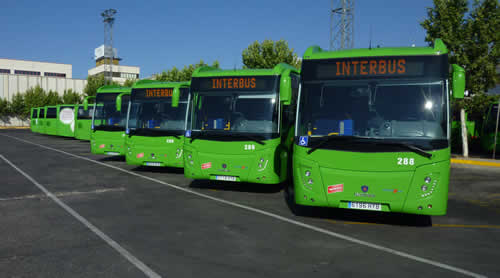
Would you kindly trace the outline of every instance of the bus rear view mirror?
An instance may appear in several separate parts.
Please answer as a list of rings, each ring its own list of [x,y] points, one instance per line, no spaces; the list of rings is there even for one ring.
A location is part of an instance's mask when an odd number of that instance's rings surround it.
[[[85,96],[83,103],[85,112],[86,111],[88,110],[88,99],[91,99],[96,97],[94,96],[87,96],[86,98]]]
[[[172,105],[170,106],[174,107],[178,107],[179,100],[180,96],[180,91],[179,87],[175,87],[174,89],[173,87],[172,101]]]
[[[290,105],[291,99],[292,90],[291,85],[291,78],[288,70],[288,74],[283,74],[281,78],[280,85],[280,100],[283,104],[284,105]]]
[[[120,112],[122,107],[122,96],[125,95],[130,95],[130,92],[123,92],[125,93],[121,93],[117,96],[116,101],[116,111]]]
[[[464,97],[465,85],[465,70],[461,67],[456,64],[452,64],[453,73],[452,78],[452,85],[453,97],[456,99],[463,99]]]

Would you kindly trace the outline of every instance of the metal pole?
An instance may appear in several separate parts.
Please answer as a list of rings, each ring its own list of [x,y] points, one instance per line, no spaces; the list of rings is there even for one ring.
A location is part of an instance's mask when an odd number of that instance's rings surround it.
[[[464,157],[468,157],[468,150],[467,131],[465,115],[465,110],[462,108],[460,112],[461,122],[461,131],[462,137],[463,155]]]
[[[496,121],[495,134],[493,150],[493,159],[495,159],[496,149],[497,144],[498,130],[500,115],[500,99],[499,97],[499,101],[497,105],[497,116]]]

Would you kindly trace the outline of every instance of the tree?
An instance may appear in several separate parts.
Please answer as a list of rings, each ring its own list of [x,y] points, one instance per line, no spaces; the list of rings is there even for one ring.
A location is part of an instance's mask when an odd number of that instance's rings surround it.
[[[44,101],[44,105],[43,106],[53,105],[62,104],[62,99],[57,92],[50,90],[49,90]]]
[[[434,0],[434,6],[427,9],[428,18],[420,23],[427,32],[425,40],[430,43],[436,38],[441,38],[450,51],[449,63],[456,63],[464,67],[466,74],[466,89],[474,96],[455,102],[454,108],[458,109],[462,107],[467,111],[470,119],[476,121],[476,124],[480,124],[489,104],[495,98],[484,93],[497,84],[495,68],[500,58],[499,42],[500,36],[500,8],[497,0],[474,0],[470,13],[468,0]]]
[[[0,99],[0,118],[5,124],[5,119],[11,114],[10,111],[10,104],[8,100],[6,99]]]
[[[77,104],[82,102],[82,95],[78,93],[73,91],[72,89],[67,89],[69,90],[65,90],[62,97],[62,102],[65,104]]]
[[[100,74],[102,75],[88,76],[87,79],[87,83],[83,91],[83,95],[86,96],[95,96],[97,92],[97,89],[105,85],[105,82],[104,75]],[[119,85],[117,82],[113,81],[112,80],[111,85]]]
[[[175,66],[171,69],[167,71],[163,71],[162,73],[155,76],[155,80],[164,81],[176,82],[183,81],[190,81],[191,79],[192,73],[198,68],[204,66],[209,66],[202,60],[201,60],[196,64],[191,64],[187,66],[184,66],[182,70],[177,69]],[[219,63],[216,59],[212,64],[211,66],[215,68],[219,68]]]
[[[29,117],[29,113],[26,113],[26,105],[24,99],[24,95],[20,93],[16,93],[13,97],[10,106],[10,111],[12,115],[12,116],[17,117],[23,120],[25,120]]]
[[[31,110],[31,108],[36,107],[44,106],[45,98],[46,100],[47,95],[43,88],[37,85],[38,86],[30,88],[24,93],[25,113],[25,114],[29,115]]]
[[[291,65],[297,68],[300,68],[301,63],[296,53],[295,54],[293,49],[289,49],[288,42],[284,40],[280,40],[275,42],[271,40],[265,40],[261,43],[256,41],[250,45],[247,49],[243,50],[242,56],[244,68],[258,69],[259,68],[272,68],[280,63],[286,63]]]
[[[137,79],[128,79],[124,82],[123,86],[126,87],[131,87],[135,84],[134,83],[138,81]]]
[[[500,36],[500,8],[497,0],[474,0],[472,11],[466,16],[469,11],[468,6],[468,0],[434,0],[434,7],[428,8],[428,18],[420,24],[427,32],[425,40],[431,44],[436,38],[441,38],[450,50],[450,63],[456,63],[464,67],[466,71],[466,88],[471,94],[482,93],[495,86],[496,80],[495,68],[500,58],[499,40]]]

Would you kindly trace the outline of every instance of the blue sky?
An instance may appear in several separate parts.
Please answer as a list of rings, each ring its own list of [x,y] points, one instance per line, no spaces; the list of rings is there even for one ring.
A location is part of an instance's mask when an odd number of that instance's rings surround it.
[[[86,78],[88,69],[94,66],[94,49],[103,43],[103,26],[100,14],[104,9],[115,8],[117,12],[114,28],[114,44],[122,60],[121,65],[141,66],[141,77],[146,77],[174,66],[180,67],[203,60],[208,63],[218,59],[222,68],[242,67],[241,52],[254,41],[286,39],[300,57],[309,45],[318,45],[328,50],[330,0],[273,0],[233,1],[212,0],[150,1],[93,1],[29,1],[3,1],[0,11],[0,58],[31,60],[73,64],[73,78]],[[372,44],[384,46],[408,46],[414,43],[418,46],[425,46],[425,32],[418,23],[426,17],[426,7],[432,6],[432,0],[355,0],[355,48],[368,47],[371,25],[372,31]]]

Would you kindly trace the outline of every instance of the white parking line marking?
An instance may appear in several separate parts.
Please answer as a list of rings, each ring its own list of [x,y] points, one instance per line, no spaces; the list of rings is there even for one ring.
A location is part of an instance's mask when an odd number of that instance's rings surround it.
[[[40,184],[30,176],[19,168],[6,158],[0,154],[0,158],[3,160],[29,180],[51,199],[83,224],[113,248],[124,257],[131,263],[139,269],[148,277],[162,277],[155,272],[134,256],[129,252],[108,236],[101,231],[96,227],[79,214]]]
[[[182,191],[215,201],[257,213],[311,230],[337,238],[388,253],[406,258],[412,260],[431,265],[468,276],[475,277],[486,277],[486,276],[463,269],[435,261],[416,256],[405,252],[399,251],[386,247],[358,239],[338,233],[304,223],[275,214],[262,210],[207,195],[185,188],[167,183],[159,180],[126,170],[121,168],[88,158],[73,154],[50,147],[35,143],[13,136],[1,134],[0,135],[12,138],[16,140],[41,147],[50,150],[88,161],[107,167],[115,169],[131,175],[139,177]]]
[[[96,190],[83,192],[81,191],[76,191],[64,192],[52,193],[57,197],[65,197],[82,195],[95,194],[100,194],[104,193],[111,192],[125,191],[125,188],[121,187],[117,188],[99,189]],[[17,200],[38,199],[47,198],[47,196],[43,194],[32,194],[30,195],[26,195],[7,198],[0,198],[0,201],[12,201]]]

